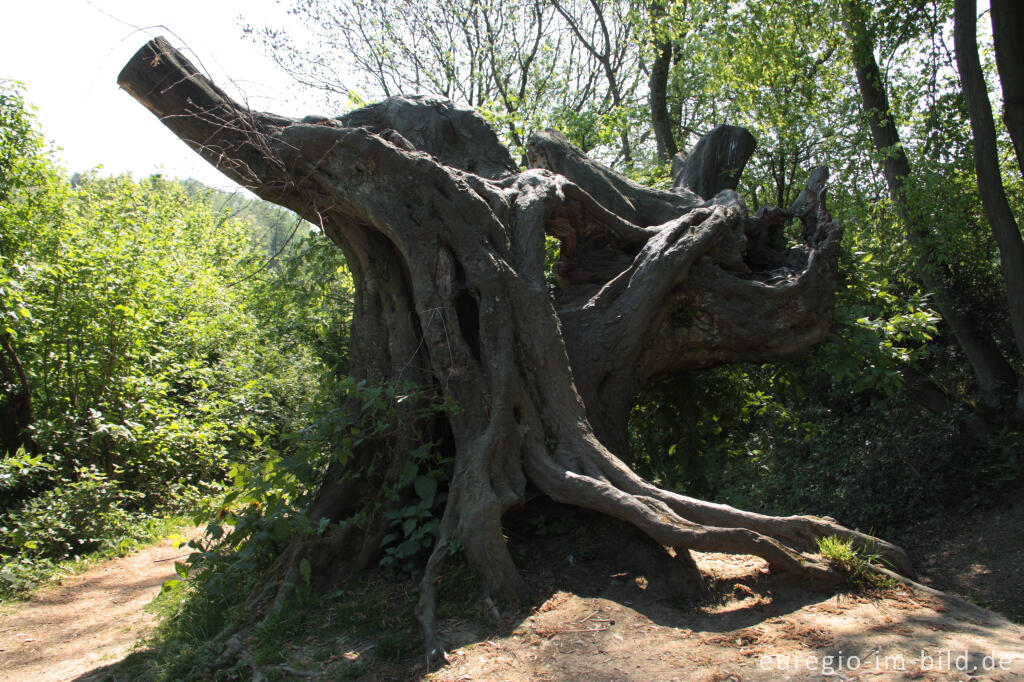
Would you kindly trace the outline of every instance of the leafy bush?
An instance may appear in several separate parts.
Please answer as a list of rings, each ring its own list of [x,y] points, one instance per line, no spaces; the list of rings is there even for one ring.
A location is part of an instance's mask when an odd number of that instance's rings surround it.
[[[9,562],[41,562],[79,555],[152,515],[186,510],[228,485],[229,473],[278,456],[290,435],[306,428],[346,349],[344,326],[346,280],[338,258],[322,257],[316,273],[305,273],[296,259],[284,267],[269,267],[263,244],[267,229],[232,218],[221,196],[194,183],[181,183],[156,176],[140,181],[77,174],[70,183],[54,161],[16,84],[0,83],[0,337],[0,409],[5,439],[0,444],[0,545]],[[326,252],[323,238],[298,240],[291,254]],[[280,213],[252,210],[257,219]]]
[[[135,506],[141,494],[123,489],[116,480],[109,479],[102,473],[94,469],[83,469],[77,472],[76,480],[64,480],[14,510],[0,516],[0,535],[3,539],[3,554],[18,553],[29,559],[57,559],[79,556],[96,549],[104,540],[128,532],[137,520],[128,509]]]
[[[235,598],[241,585],[252,586],[292,539],[316,536],[338,528],[326,518],[314,522],[307,513],[329,465],[350,463],[356,448],[374,444],[386,447],[402,420],[416,419],[453,410],[447,402],[438,402],[432,393],[414,385],[374,384],[344,376],[333,383],[334,399],[321,405],[309,426],[286,439],[284,450],[274,453],[258,466],[234,466],[229,473],[231,483],[202,541],[193,541],[196,551],[189,559],[188,574],[194,576],[211,598]],[[447,495],[446,484],[449,479],[451,462],[442,456],[436,444],[427,442],[415,450],[388,498],[395,503],[385,514],[392,528],[383,541],[382,567],[400,573],[412,573],[420,569],[436,542],[437,529]],[[404,403],[420,406],[413,412],[398,413],[397,406]],[[309,563],[304,561],[305,581],[309,583]],[[361,523],[361,518],[351,518],[339,523]]]
[[[899,384],[889,394],[879,388],[854,392],[850,385],[858,379],[838,380],[822,372],[818,351],[814,361],[765,367],[730,367],[668,380],[651,387],[631,418],[632,439],[637,466],[660,481],[688,493],[767,513],[826,513],[846,524],[890,536],[908,524],[959,505],[977,504],[999,493],[1020,476],[1020,464],[1012,454],[1019,449],[1019,433],[985,430],[969,407],[959,403],[948,414],[936,415],[915,404]]]

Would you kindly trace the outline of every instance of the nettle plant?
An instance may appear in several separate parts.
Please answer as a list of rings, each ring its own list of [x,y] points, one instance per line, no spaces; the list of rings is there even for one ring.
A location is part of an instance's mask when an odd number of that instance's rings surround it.
[[[404,491],[412,490],[412,494],[405,493],[404,505],[385,511],[385,517],[392,522],[391,530],[382,540],[383,555],[380,560],[381,566],[403,574],[415,574],[419,572],[437,541],[437,533],[447,496],[447,483],[451,475],[452,458],[443,454],[439,442],[431,442],[413,450],[398,482],[392,489],[392,494],[401,498]],[[449,549],[454,553],[458,548],[454,544]]]
[[[336,381],[334,398],[314,418],[307,428],[283,440],[283,452],[271,449],[269,458],[255,470],[236,465],[229,473],[231,485],[208,526],[205,539],[190,543],[197,550],[180,572],[195,575],[212,592],[235,592],[240,585],[247,585],[272,564],[291,541],[302,536],[320,536],[345,529],[322,518],[317,524],[311,520],[318,501],[315,491],[330,469],[348,467],[355,447],[376,446],[384,455],[392,449],[402,421],[438,414],[454,414],[459,408],[424,388],[408,383],[374,384],[348,376]],[[395,484],[389,488],[390,508],[378,511],[386,521],[387,532],[380,541],[380,565],[401,574],[417,574],[437,540],[437,530],[446,499],[451,460],[444,452],[445,434],[421,434],[422,443],[411,451]],[[299,559],[297,582],[308,587],[311,579],[309,560]],[[342,521],[352,528],[370,521],[372,512]]]

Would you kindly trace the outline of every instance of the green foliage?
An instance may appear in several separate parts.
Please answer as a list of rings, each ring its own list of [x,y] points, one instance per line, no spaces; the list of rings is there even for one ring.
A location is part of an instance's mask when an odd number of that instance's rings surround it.
[[[638,470],[661,483],[689,494],[771,514],[826,513],[851,526],[874,530],[886,537],[894,537],[909,521],[935,515],[954,506],[980,505],[1005,490],[1020,474],[1020,462],[1012,454],[1020,445],[1019,433],[980,431],[978,419],[965,406],[956,406],[949,413],[936,415],[915,404],[902,385],[889,394],[878,387],[853,394],[854,378],[837,381],[817,357],[822,348],[808,360],[771,367],[735,366],[664,381],[649,388],[633,411],[630,432]]]
[[[20,274],[27,314],[12,336],[33,388],[32,441],[65,476],[73,478],[82,467],[94,467],[123,480],[127,487],[147,492],[149,506],[166,504],[183,493],[208,489],[255,429],[267,429],[249,410],[266,406],[266,390],[249,378],[261,365],[254,316],[244,314],[246,292],[228,285],[252,258],[239,256],[246,237],[240,226],[224,223],[200,203],[188,202],[180,187],[155,178],[138,184],[126,179],[86,179],[68,198],[61,222],[8,224],[10,234],[28,233],[23,239],[33,247],[8,256],[9,267]]]
[[[0,84],[0,339],[3,348],[0,405],[6,423],[16,416],[20,443],[6,441],[0,467],[0,561],[6,568],[51,562],[93,551],[152,515],[184,510],[222,489],[231,469],[255,465],[280,451],[286,435],[304,430],[326,384],[319,379],[340,367],[347,345],[339,332],[348,310],[338,260],[324,257],[310,280],[275,307],[266,304],[301,279],[295,263],[270,268],[263,244],[272,230],[265,221],[282,215],[247,204],[229,205],[219,193],[155,176],[142,181],[77,175],[71,185],[54,162],[16,85]],[[298,240],[285,259],[324,250],[313,236]],[[250,225],[231,217],[246,208]]]
[[[104,474],[94,469],[84,469],[77,472],[73,480],[63,481],[22,505],[14,517],[0,517],[0,523],[13,520],[12,527],[0,526],[0,531],[5,535],[5,544],[12,547],[24,558],[57,559],[84,554],[98,547],[107,536],[128,532],[135,521],[126,508],[134,505],[141,493],[123,490],[118,481],[108,479]]]
[[[356,448],[376,448],[389,453],[389,443],[401,422],[453,411],[454,407],[413,385],[374,385],[347,376],[335,382],[333,398],[320,405],[310,425],[283,441],[284,450],[272,452],[259,466],[233,467],[228,474],[231,483],[219,507],[216,520],[209,524],[205,540],[192,543],[196,550],[189,560],[189,571],[209,595],[235,594],[240,584],[252,586],[288,543],[303,536],[314,537],[339,530],[339,526],[324,519],[314,522],[307,513],[329,466],[336,464],[343,467],[353,460]],[[393,488],[385,491],[383,517],[390,522],[390,530],[383,540],[381,566],[404,575],[418,571],[437,541],[437,528],[447,495],[447,482],[451,476],[450,463],[435,443],[426,442],[412,451]],[[361,516],[343,520],[340,524],[360,524],[366,520]],[[302,581],[308,585],[313,576],[302,573]],[[399,411],[399,406],[416,405],[416,409]]]
[[[447,495],[445,488],[451,475],[450,459],[441,455],[436,444],[428,443],[413,450],[394,492],[398,492],[411,485],[415,494],[405,501],[404,505],[385,511],[385,518],[391,523],[391,530],[382,540],[383,555],[380,561],[380,566],[406,574],[418,573],[437,542],[438,530]]]
[[[891,395],[901,385],[900,368],[919,365],[928,359],[930,345],[939,335],[938,325],[941,320],[930,305],[927,297],[901,269],[900,260],[908,257],[900,238],[894,235],[887,215],[883,213],[870,225],[853,224],[845,233],[840,269],[840,286],[837,293],[835,315],[835,334],[813,356],[834,379],[847,385],[854,393],[875,389]]]
[[[322,370],[320,391],[330,391],[334,378],[348,372],[348,332],[352,317],[353,282],[340,249],[317,229],[305,225],[304,232],[294,239],[290,247],[282,252],[269,252],[268,257],[274,258],[273,268],[264,268],[258,275],[263,284],[255,293],[253,305],[262,333],[272,340],[282,352],[290,356],[301,354],[309,355]]]

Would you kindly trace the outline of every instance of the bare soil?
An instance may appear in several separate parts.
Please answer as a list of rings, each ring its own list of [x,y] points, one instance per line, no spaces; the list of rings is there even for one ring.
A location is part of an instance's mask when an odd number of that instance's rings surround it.
[[[670,681],[733,682],[756,680],[1024,680],[1024,629],[1002,616],[927,587],[900,586],[882,591],[823,589],[772,573],[761,558],[741,555],[693,553],[703,574],[710,577],[714,595],[710,602],[688,607],[673,599],[666,583],[629,558],[637,553],[628,529],[586,519],[569,535],[530,539],[530,552],[546,553],[548,562],[531,555],[526,564],[534,567],[529,578],[547,597],[527,615],[509,623],[503,632],[481,630],[456,618],[444,624],[448,641],[455,643],[447,666],[426,677],[434,682],[479,681]],[[1017,566],[1005,565],[996,568],[1012,574]],[[1011,591],[1021,600],[1021,582]]]
[[[176,577],[174,562],[189,555],[186,547],[175,548],[173,539],[166,539],[142,551],[105,562],[33,594],[29,599],[5,607],[0,616],[0,682],[40,682],[75,679],[95,668],[124,658],[140,639],[148,635],[155,624],[155,616],[144,610],[166,581]],[[190,539],[199,535],[199,528],[185,533]]]
[[[584,596],[560,590],[502,637],[463,636],[469,643],[452,651],[449,666],[427,677],[431,680],[450,682],[469,680],[536,681],[618,681],[665,680],[720,682],[747,680],[909,680],[1024,679],[1024,629],[994,614],[962,602],[902,588],[876,594],[813,592],[805,586],[770,577],[761,559],[745,556],[704,554],[697,558],[703,572],[717,577],[719,599],[713,605],[683,611],[646,596],[642,580],[609,577],[609,586],[601,595]],[[459,623],[447,623],[451,633]]]
[[[1024,489],[1011,498],[1016,502],[979,510],[954,520],[945,520],[919,525],[909,534],[903,545],[910,554],[921,575],[921,583],[958,595],[1003,614],[1019,623],[1024,623]]]

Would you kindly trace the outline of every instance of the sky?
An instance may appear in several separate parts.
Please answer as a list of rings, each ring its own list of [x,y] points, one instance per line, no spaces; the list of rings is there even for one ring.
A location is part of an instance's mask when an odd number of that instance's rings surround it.
[[[4,3],[3,20],[0,24],[0,76],[25,83],[27,100],[34,105],[44,135],[61,148],[58,154],[69,173],[100,167],[104,176],[129,172],[138,178],[157,173],[179,178],[194,177],[211,186],[230,189],[237,186],[193,153],[149,112],[116,85],[117,74],[130,57],[150,38],[163,34],[233,97],[247,100],[252,108],[292,116],[323,112],[316,96],[300,89],[256,44],[242,35],[242,24],[289,26],[285,7],[271,0],[26,0]]]

